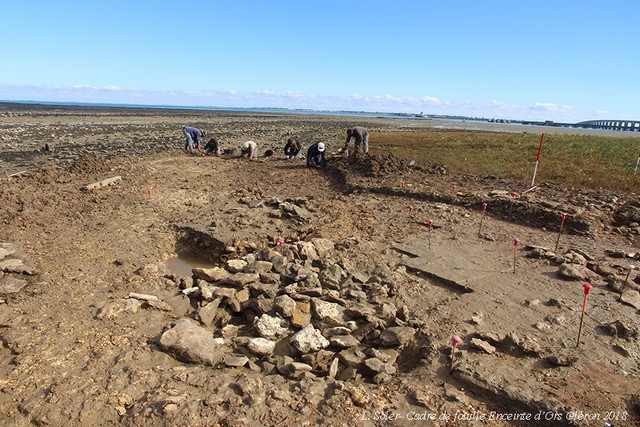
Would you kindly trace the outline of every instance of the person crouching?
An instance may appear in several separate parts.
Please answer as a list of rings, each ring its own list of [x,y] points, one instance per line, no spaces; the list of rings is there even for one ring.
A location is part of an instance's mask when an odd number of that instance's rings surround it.
[[[326,160],[325,153],[326,147],[323,142],[317,142],[309,147],[307,154],[307,167],[311,167],[320,168],[326,166]]]

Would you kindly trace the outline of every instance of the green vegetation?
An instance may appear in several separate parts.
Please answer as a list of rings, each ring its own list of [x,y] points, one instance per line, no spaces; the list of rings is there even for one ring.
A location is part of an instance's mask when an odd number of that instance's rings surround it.
[[[384,154],[391,153],[398,157],[415,160],[425,164],[444,164],[452,173],[461,174],[489,175],[531,182],[532,176],[540,140],[540,134],[523,133],[519,134],[448,131],[420,131],[416,132],[384,132],[371,134],[371,154]],[[638,192],[640,188],[640,171],[634,176],[636,160],[640,152],[640,139],[632,137],[628,138],[562,134],[545,134],[544,143],[535,183],[552,182],[569,187]]]

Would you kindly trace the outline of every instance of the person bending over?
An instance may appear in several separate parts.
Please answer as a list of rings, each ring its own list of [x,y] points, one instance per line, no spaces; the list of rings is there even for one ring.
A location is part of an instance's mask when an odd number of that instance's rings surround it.
[[[205,152],[205,155],[215,154],[216,155],[220,155],[220,145],[218,141],[214,138],[211,138],[205,146],[204,148]]]
[[[257,144],[253,141],[246,141],[241,147],[242,152],[241,153],[241,157],[246,157],[250,160],[253,160],[258,154],[258,149]]]
[[[326,165],[325,151],[326,147],[323,142],[319,142],[310,146],[307,152],[307,167],[311,167],[320,168]]]
[[[183,128],[183,134],[185,137],[185,149],[189,154],[195,155],[195,149],[199,152],[201,151],[200,145],[201,147],[202,138],[205,137],[205,132],[199,129],[194,127],[187,126]]]
[[[296,159],[298,160],[303,158],[302,151],[302,145],[299,139],[295,137],[289,138],[284,148],[284,152],[288,159]]]
[[[347,135],[344,146],[343,151],[344,154],[348,155],[349,153],[348,149],[351,138],[354,138],[355,142],[354,150],[354,154],[358,151],[360,144],[363,144],[364,153],[368,153],[368,145],[369,133],[367,129],[360,126],[356,126],[347,130]]]

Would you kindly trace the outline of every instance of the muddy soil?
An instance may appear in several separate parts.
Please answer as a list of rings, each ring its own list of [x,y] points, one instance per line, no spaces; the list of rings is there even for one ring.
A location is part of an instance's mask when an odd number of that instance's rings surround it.
[[[4,106],[0,113],[0,264],[0,341],[0,419],[5,426],[48,425],[228,425],[232,426],[321,425],[339,426],[406,425],[530,425],[631,426],[640,424],[640,299],[637,270],[628,269],[640,259],[638,195],[563,188],[560,184],[542,183],[534,191],[512,198],[511,193],[527,186],[490,177],[455,176],[443,165],[410,165],[406,159],[376,155],[372,136],[372,154],[345,158],[336,153],[355,118],[276,114]],[[283,253],[290,248],[302,267],[323,277],[324,267],[340,265],[345,279],[330,290],[325,286],[296,294],[303,301],[320,297],[354,312],[370,306],[366,326],[372,326],[355,345],[353,367],[333,344],[320,352],[336,368],[323,368],[319,355],[287,353],[259,356],[246,350],[246,339],[227,340],[220,322],[237,323],[250,332],[256,305],[241,305],[217,323],[204,324],[201,301],[184,296],[187,289],[205,289],[202,281],[169,270],[166,260],[190,256],[223,268],[232,260],[252,260],[269,250]],[[236,367],[230,358],[213,366],[193,362],[162,347],[161,338],[182,316],[192,319],[228,348],[229,356],[248,358]],[[232,156],[189,156],[183,151],[182,125],[200,126],[230,150],[249,138],[277,153],[272,158],[250,161]],[[294,134],[308,144],[320,140],[328,142],[329,164],[324,170],[308,169],[302,161],[284,159],[281,146]],[[370,118],[356,121],[375,132],[439,127],[447,123],[419,120]],[[332,241],[332,252],[324,257],[301,255],[307,244]],[[380,351],[395,355],[382,371],[371,372],[370,359],[383,360]],[[385,342],[386,333],[399,328],[412,334]],[[276,277],[276,294],[286,293],[284,272]],[[89,190],[84,186],[116,177],[114,184]],[[290,371],[279,367],[285,354],[294,357]],[[452,335],[462,338],[452,356]],[[583,283],[594,285],[585,300]],[[568,214],[560,231],[561,212]]]

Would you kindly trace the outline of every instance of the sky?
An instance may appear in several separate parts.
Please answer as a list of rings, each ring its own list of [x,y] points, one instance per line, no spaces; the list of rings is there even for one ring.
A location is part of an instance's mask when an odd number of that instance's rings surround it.
[[[0,100],[27,101],[111,103],[190,106],[302,108],[306,109],[417,113],[520,120],[549,120],[572,123],[597,119],[640,120],[640,57],[638,53],[640,5],[639,0],[486,0],[344,1],[152,0],[3,0],[0,6]]]

